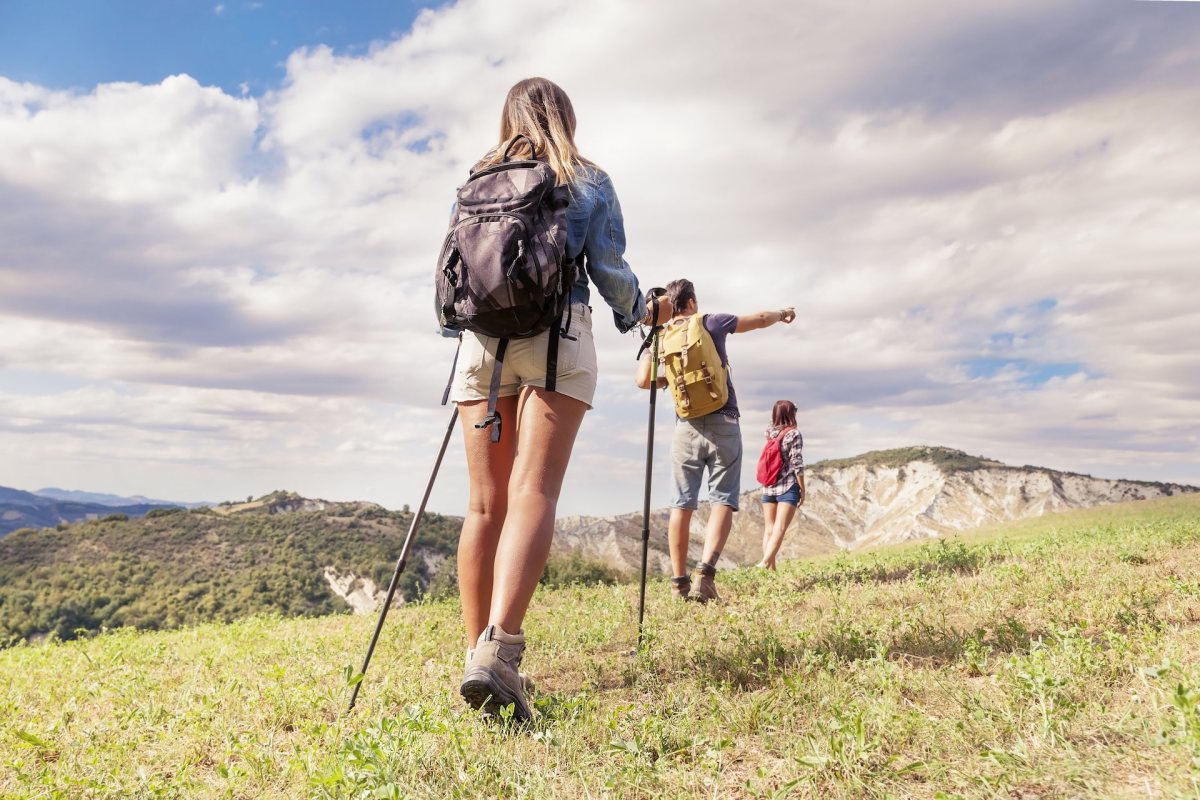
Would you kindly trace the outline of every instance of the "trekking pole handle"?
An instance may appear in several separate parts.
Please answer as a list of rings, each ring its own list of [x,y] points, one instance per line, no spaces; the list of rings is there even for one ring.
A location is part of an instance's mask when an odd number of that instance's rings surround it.
[[[647,292],[648,315],[650,316],[650,328],[639,349],[635,360],[639,360],[650,345],[655,336],[663,327],[659,320],[661,310],[659,300],[667,294],[666,290],[660,287],[654,287]]]
[[[660,327],[659,315],[661,308],[660,300],[667,296],[667,289],[660,287],[653,287],[647,293],[647,297],[648,303],[651,307],[651,327]]]

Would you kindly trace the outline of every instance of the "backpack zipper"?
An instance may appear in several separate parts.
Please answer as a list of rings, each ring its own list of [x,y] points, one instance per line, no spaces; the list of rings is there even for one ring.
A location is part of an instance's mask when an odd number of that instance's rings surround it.
[[[514,221],[521,229],[524,238],[528,238],[528,233],[524,220],[518,215],[508,212],[496,211],[470,215],[456,223],[451,231],[451,236],[459,229],[469,224],[475,224],[483,222],[493,221],[497,218],[508,218]]]

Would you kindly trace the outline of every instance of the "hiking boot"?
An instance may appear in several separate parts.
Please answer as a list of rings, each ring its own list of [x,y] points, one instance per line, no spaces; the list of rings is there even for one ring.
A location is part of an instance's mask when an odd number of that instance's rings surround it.
[[[519,672],[522,688],[527,698],[533,696],[535,689],[535,683],[531,676],[523,672]],[[475,647],[467,647],[464,669],[469,668],[475,652]]]
[[[483,710],[488,715],[499,716],[503,708],[513,705],[513,720],[523,722],[531,719],[532,715],[525,693],[519,667],[525,647],[524,633],[509,634],[497,625],[490,625],[481,634],[465,672],[459,692],[471,707]]]
[[[719,603],[721,599],[715,587],[715,568],[710,567],[706,570],[703,565],[696,569],[695,576],[696,591],[692,598],[701,604],[710,602]]]
[[[683,601],[689,600],[692,583],[690,577],[685,576],[681,577],[676,577],[672,578],[672,586],[673,596],[676,600]]]

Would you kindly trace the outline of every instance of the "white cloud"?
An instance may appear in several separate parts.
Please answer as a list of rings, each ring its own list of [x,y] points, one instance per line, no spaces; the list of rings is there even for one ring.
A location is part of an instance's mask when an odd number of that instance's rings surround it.
[[[110,84],[74,94],[0,80],[0,419],[0,446],[22,455],[0,469],[0,485],[74,484],[83,488],[214,499],[287,485],[324,496],[373,498],[398,507],[419,494],[447,417],[437,404],[454,346],[433,333],[429,275],[455,185],[494,137],[502,95],[516,79],[542,73],[564,85],[577,105],[580,146],[611,172],[626,214],[630,261],[646,286],[691,276],[705,307],[743,313],[795,303],[798,323],[731,340],[749,452],[771,401],[789,395],[802,406],[811,459],[915,442],[952,445],[1011,460],[1126,475],[1199,481],[1200,356],[1188,345],[1200,321],[1185,287],[1195,282],[1197,141],[1197,20],[1171,9],[1070,3],[884,4],[867,11],[833,3],[659,3],[475,2],[424,12],[407,35],[349,56],[319,45],[290,54],[284,84],[260,97],[229,95],[179,74],[154,85]],[[601,388],[566,485],[562,511],[625,511],[639,506],[646,398],[628,387],[636,342],[607,328],[598,306]],[[462,460],[453,449],[433,504],[450,514],[463,510]],[[670,428],[666,399],[659,418],[660,455]],[[660,469],[655,502],[667,497]]]

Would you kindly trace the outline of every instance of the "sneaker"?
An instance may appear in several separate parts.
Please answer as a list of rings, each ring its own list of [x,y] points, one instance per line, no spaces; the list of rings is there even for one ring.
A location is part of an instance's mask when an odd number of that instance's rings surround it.
[[[692,598],[698,602],[703,603],[713,602],[720,603],[721,599],[715,587],[715,568],[709,575],[709,572],[698,567],[695,573],[696,591]]]
[[[501,710],[508,706],[513,705],[513,720],[523,722],[532,718],[519,668],[525,647],[524,633],[509,634],[497,625],[490,625],[481,634],[465,672],[460,689],[461,694],[468,704],[490,715],[499,716]]]

